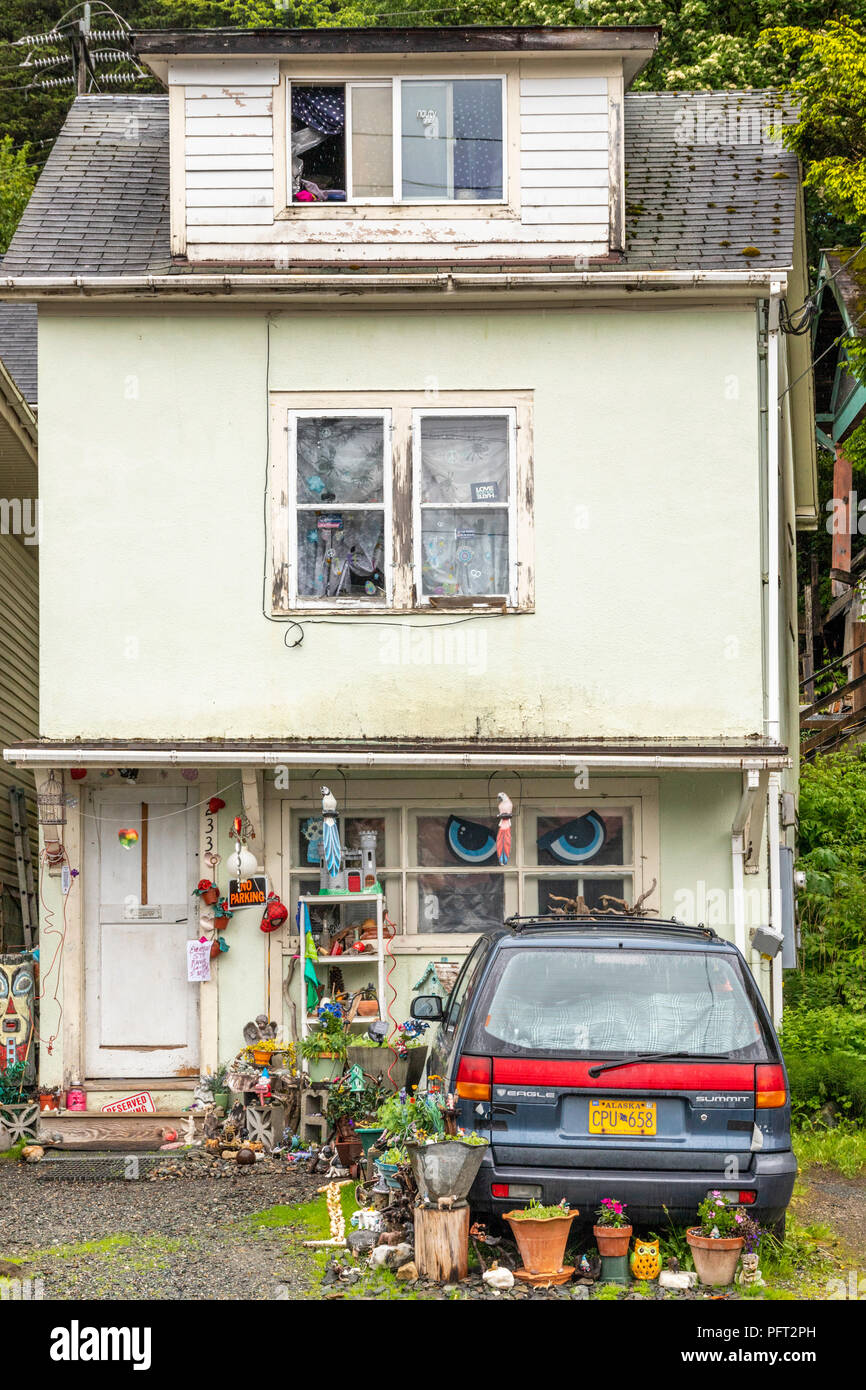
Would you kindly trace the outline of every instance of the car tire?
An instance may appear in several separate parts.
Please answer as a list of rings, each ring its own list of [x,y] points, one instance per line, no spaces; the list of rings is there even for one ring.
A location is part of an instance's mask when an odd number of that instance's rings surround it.
[[[786,1231],[786,1214],[783,1214],[780,1218],[767,1224],[766,1229],[767,1233],[780,1243],[784,1242]]]

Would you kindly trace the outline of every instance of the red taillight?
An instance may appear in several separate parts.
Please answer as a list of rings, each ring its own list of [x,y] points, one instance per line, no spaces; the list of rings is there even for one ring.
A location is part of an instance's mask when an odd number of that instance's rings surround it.
[[[491,1100],[491,1061],[489,1057],[462,1056],[459,1065],[456,1084],[456,1092],[459,1098],[474,1100]]]
[[[756,1070],[756,1108],[778,1108],[786,1105],[787,1095],[784,1072],[781,1065],[757,1065]]]
[[[756,1191],[739,1191],[738,1196],[738,1201],[740,1205],[750,1205],[754,1203],[757,1195]]]
[[[507,1184],[497,1184],[491,1184],[491,1195],[498,1198],[507,1198],[509,1194],[509,1189]]]

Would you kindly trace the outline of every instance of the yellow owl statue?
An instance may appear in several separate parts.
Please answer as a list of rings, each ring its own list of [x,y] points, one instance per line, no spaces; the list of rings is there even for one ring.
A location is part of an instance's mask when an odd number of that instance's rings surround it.
[[[636,1238],[629,1260],[630,1267],[633,1277],[637,1280],[657,1280],[661,1267],[659,1240],[641,1240]]]

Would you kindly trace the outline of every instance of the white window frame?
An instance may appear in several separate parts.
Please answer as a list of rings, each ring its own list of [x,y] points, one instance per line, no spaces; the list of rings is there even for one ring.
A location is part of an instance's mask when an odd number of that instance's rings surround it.
[[[504,595],[458,595],[469,604],[504,596],[509,607],[517,606],[518,567],[517,550],[517,415],[515,407],[480,407],[420,407],[413,410],[412,423],[413,569],[417,607],[430,607],[435,595],[424,595],[422,585],[423,555],[421,522],[423,510],[507,510],[494,504],[472,502],[458,504],[422,503],[421,425],[424,417],[465,417],[472,418],[489,417],[506,418],[508,422],[508,593]]]
[[[509,199],[509,186],[507,73],[414,73],[404,79],[398,76],[354,78],[348,76],[287,79],[286,123],[287,175],[287,202],[290,209],[300,208],[305,211],[338,206],[397,206],[409,208],[440,207],[467,207],[480,209],[507,206]],[[502,147],[501,157],[502,193],[499,199],[416,198],[404,199],[402,188],[402,82],[446,82],[494,80],[499,82],[501,91]],[[293,200],[291,162],[292,88],[296,86],[344,86],[346,95],[344,132],[347,193],[345,203],[296,204]],[[351,146],[351,92],[354,87],[382,87],[390,84],[392,88],[392,179],[393,195],[389,198],[355,198],[352,191]]]
[[[364,611],[373,609],[384,610],[393,606],[393,527],[392,504],[393,464],[393,430],[392,413],[389,408],[320,408],[289,408],[287,422],[288,456],[288,545],[291,604],[295,609],[344,607]],[[384,515],[383,565],[386,583],[386,593],[384,599],[355,596],[326,596],[319,598],[299,594],[298,518],[302,511],[382,511]],[[297,420],[308,418],[339,418],[380,419],[383,425],[383,477],[382,502],[341,504],[303,503],[298,501],[297,478]]]

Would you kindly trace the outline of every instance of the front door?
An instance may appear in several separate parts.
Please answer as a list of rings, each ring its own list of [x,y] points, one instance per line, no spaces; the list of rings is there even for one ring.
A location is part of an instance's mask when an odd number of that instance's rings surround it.
[[[88,791],[85,798],[85,1065],[88,1078],[154,1078],[197,1074],[199,1067],[199,985],[187,983],[186,940],[196,934],[196,910],[191,891],[196,881],[196,812],[188,807],[187,789],[134,786]],[[119,834],[132,829],[137,837]]]

